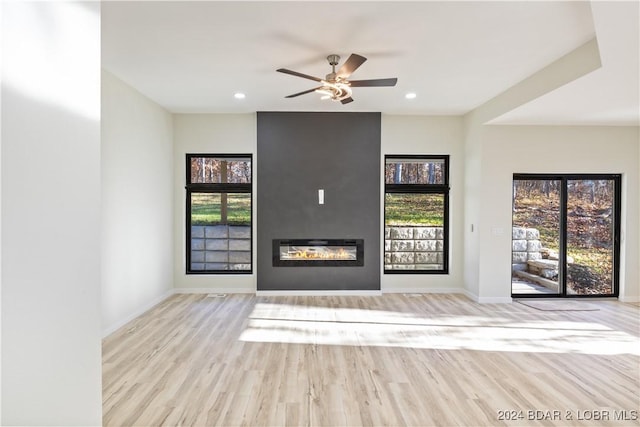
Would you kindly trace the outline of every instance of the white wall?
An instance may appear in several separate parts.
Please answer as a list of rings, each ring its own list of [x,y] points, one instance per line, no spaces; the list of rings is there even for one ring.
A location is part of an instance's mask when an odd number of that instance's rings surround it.
[[[504,196],[505,188],[510,191],[512,176],[506,173],[501,174],[503,180],[496,182],[488,179],[504,166],[511,164],[509,151],[494,153],[490,145],[494,137],[493,132],[499,128],[486,124],[512,110],[587,74],[601,66],[598,44],[594,38],[466,114],[463,118],[465,167],[464,210],[464,288],[471,297],[480,302],[510,302],[510,281],[507,289],[504,280],[505,274],[510,275],[510,258],[504,258],[509,264],[507,269],[500,256],[504,257],[504,247],[500,255],[493,253],[492,239],[505,240],[511,225],[505,226],[504,215],[510,215],[510,207],[503,213],[500,221],[494,218],[490,200],[497,196],[494,192],[494,185],[501,189],[500,197]],[[534,127],[504,127],[512,132],[512,143],[527,139]],[[559,167],[575,164],[577,159],[563,157]],[[555,143],[580,143],[574,140],[562,140]],[[502,280],[495,283],[489,282],[492,278]],[[531,164],[542,165],[543,160]],[[496,236],[501,228],[503,235]],[[499,205],[504,208],[504,201]]]
[[[102,180],[102,320],[103,335],[110,333],[172,293],[173,283],[173,134],[171,114],[108,72],[102,71],[102,144],[101,148]]]
[[[174,234],[175,241],[174,260],[174,284],[177,292],[199,291],[212,292],[256,292],[256,253],[254,244],[253,262],[254,270],[253,274],[229,275],[186,275],[185,270],[186,220],[185,215],[186,205],[185,193],[186,178],[185,153],[228,153],[253,154],[253,192],[257,187],[256,179],[259,162],[257,158],[257,129],[256,114],[176,114],[174,118]],[[256,198],[254,193],[253,216],[253,239],[256,240]]]
[[[464,252],[463,256],[464,264],[463,280],[465,289],[471,297],[477,300],[480,294],[479,286],[479,264],[480,244],[478,231],[480,206],[481,202],[479,195],[482,166],[482,147],[481,126],[473,125],[473,118],[468,115],[463,118],[464,128],[464,187],[463,191],[464,201],[463,207],[464,215],[463,231],[464,247]]]
[[[2,100],[2,91],[0,86],[0,425],[2,425],[2,349],[2,341],[1,337],[2,325],[2,246],[2,223],[1,219],[2,205]],[[1,86],[2,78],[3,63],[2,61],[3,55],[0,53],[0,84]],[[0,23],[3,23],[3,6],[4,2],[0,2]],[[0,49],[3,45],[3,38],[4,32],[0,30]]]
[[[623,219],[625,235],[638,235],[637,225],[631,220],[638,217],[637,171],[638,161],[637,128],[609,127],[558,127],[492,126],[478,124],[478,114],[464,117],[402,116],[384,115],[382,119],[382,154],[447,154],[451,155],[450,244],[450,275],[381,275],[382,292],[463,292],[482,302],[510,302],[511,281],[510,244],[512,174],[525,172],[552,173],[586,172],[623,173]],[[174,116],[174,284],[178,292],[194,291],[251,292],[255,291],[255,275],[228,276],[222,275],[185,275],[185,153],[254,153],[254,169],[260,166],[256,156],[256,128],[255,115],[198,115],[182,114]],[[634,299],[638,294],[638,267],[632,260],[639,258],[637,241],[625,238],[622,249],[621,299]],[[259,183],[254,183],[254,191],[259,191]],[[529,152],[533,146],[537,147],[533,153]]]
[[[2,326],[2,268],[2,222],[1,218],[2,206],[2,91],[1,87],[3,67],[3,55],[0,53],[0,425],[2,425],[2,348],[2,340],[1,336]],[[4,11],[3,6],[4,2],[0,2],[0,23],[3,22]],[[0,30],[0,49],[3,45],[3,40],[4,32]]]
[[[254,191],[259,191],[259,183],[255,182],[256,172],[260,162],[256,157],[256,115],[192,114],[176,114],[174,118],[174,151],[175,227],[175,287],[178,292],[194,290],[234,292],[252,292],[256,290],[255,275],[185,275],[185,153],[254,153]],[[462,190],[464,170],[462,146],[463,142],[461,117],[394,116],[384,115],[382,119],[382,154],[449,154],[451,158],[451,185],[450,206],[451,210],[450,271],[449,275],[382,275],[382,290],[386,292],[427,292],[450,291],[457,292],[462,290],[463,253],[462,248],[463,194]],[[254,199],[254,220],[257,207]],[[254,223],[254,241],[256,228]],[[254,250],[254,267],[256,254]]]
[[[2,178],[1,246],[2,266],[2,425],[101,425],[100,240],[100,3],[4,2],[2,20]]]
[[[639,257],[638,236],[639,228],[638,169],[639,132],[637,127],[576,127],[486,126],[483,130],[480,220],[479,237],[482,242],[479,255],[479,294],[483,299],[509,298],[511,286],[511,227],[512,173],[623,173],[622,198],[622,225],[620,296],[621,300],[637,300],[640,293],[637,261]]]
[[[424,274],[409,275],[385,274],[381,271],[381,288],[383,292],[463,292],[463,267],[464,243],[463,239],[464,215],[463,205],[464,201],[464,176],[463,129],[461,117],[407,116],[383,115],[382,120],[381,138],[382,168],[384,168],[384,156],[391,154],[450,154],[450,221],[449,274],[444,275]],[[384,218],[384,179],[381,175],[381,218]],[[384,235],[380,246],[384,249]]]

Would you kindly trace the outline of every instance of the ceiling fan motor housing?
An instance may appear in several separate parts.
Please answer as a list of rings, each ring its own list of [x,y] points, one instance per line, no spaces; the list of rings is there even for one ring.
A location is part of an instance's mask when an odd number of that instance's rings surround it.
[[[339,61],[340,57],[341,56],[334,54],[332,54],[326,57],[329,63],[332,67],[332,72],[326,75],[326,79],[325,80],[329,82],[335,82],[336,80],[336,73],[335,68]]]
[[[334,67],[339,63],[340,57],[341,56],[334,54],[332,54],[326,57],[330,65]]]

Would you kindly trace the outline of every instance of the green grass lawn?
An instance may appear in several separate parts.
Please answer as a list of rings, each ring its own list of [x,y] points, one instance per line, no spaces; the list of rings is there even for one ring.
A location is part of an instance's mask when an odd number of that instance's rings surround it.
[[[435,194],[386,194],[386,225],[442,226],[444,222],[443,216],[444,196]],[[192,193],[191,215],[192,225],[215,225],[222,224],[220,211],[221,205],[220,194],[216,193]],[[251,194],[229,194],[227,202],[227,224],[234,225],[249,225],[251,220]]]
[[[192,225],[214,225],[223,224],[221,217],[221,195],[218,193],[196,193],[192,194],[191,205],[191,219]],[[227,199],[227,220],[224,224],[235,225],[250,225],[251,219],[251,194],[228,194]]]
[[[439,194],[410,194],[390,193],[385,195],[385,224],[396,226],[443,226],[444,222],[444,196]]]

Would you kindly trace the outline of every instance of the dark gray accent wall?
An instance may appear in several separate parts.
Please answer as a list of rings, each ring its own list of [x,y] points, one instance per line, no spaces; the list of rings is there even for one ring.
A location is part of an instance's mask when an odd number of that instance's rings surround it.
[[[257,112],[257,157],[256,161],[257,183],[257,290],[380,290],[380,181],[381,113],[371,113]],[[320,239],[364,239],[364,266],[342,267],[272,267],[272,239],[303,239],[307,238]],[[325,205],[318,204],[318,189],[325,190]]]

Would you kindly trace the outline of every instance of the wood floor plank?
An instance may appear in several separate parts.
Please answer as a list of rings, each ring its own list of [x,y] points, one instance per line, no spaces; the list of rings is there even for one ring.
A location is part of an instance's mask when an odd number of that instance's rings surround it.
[[[234,293],[218,299],[198,294],[174,295],[103,340],[103,422],[105,426],[442,426],[494,425],[517,426],[614,426],[639,425],[640,405],[640,306],[611,300],[588,300],[598,310],[544,312],[519,304],[478,304],[461,295],[433,294],[428,295],[394,294],[370,297],[344,296],[311,297],[297,296],[268,297]],[[502,410],[524,415],[521,419],[499,418]],[[543,417],[549,410],[562,415],[555,418]],[[597,410],[610,419],[592,419]]]

